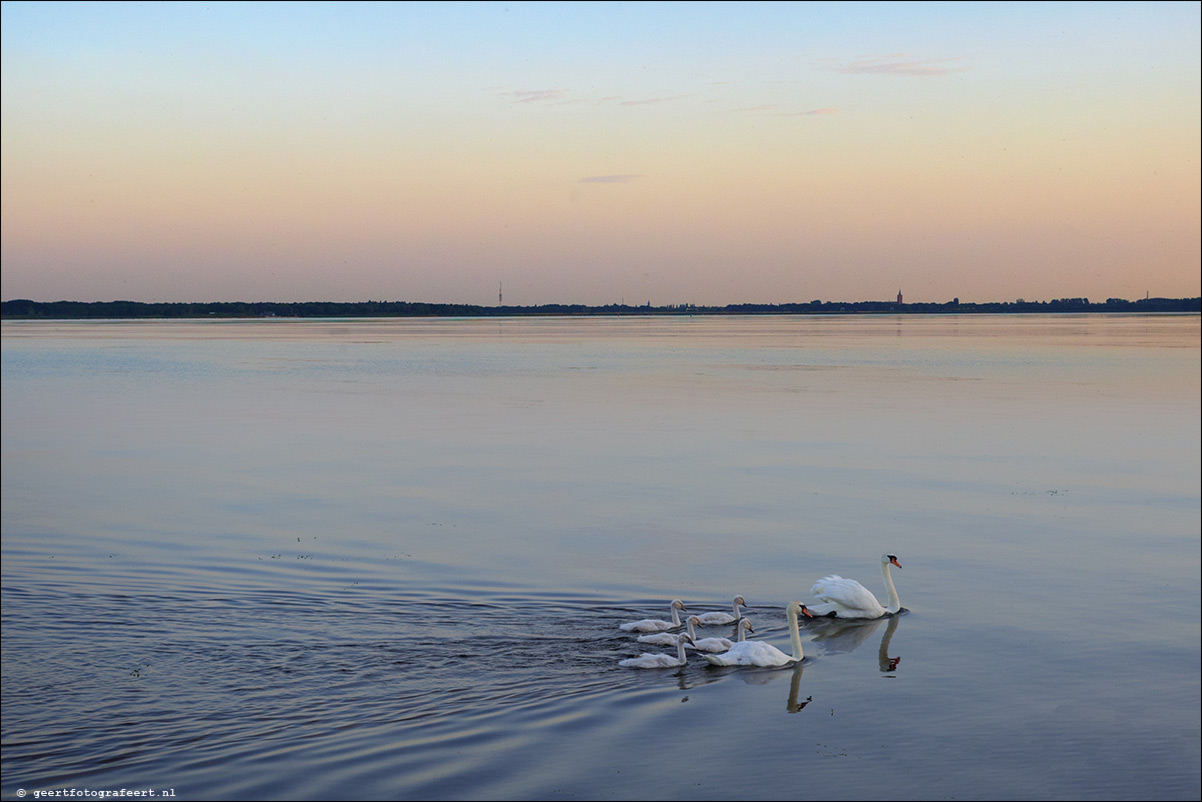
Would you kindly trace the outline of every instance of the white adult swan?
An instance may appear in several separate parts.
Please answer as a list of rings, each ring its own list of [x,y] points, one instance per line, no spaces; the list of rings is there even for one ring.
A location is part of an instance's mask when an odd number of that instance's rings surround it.
[[[792,601],[787,608],[787,614],[792,650],[791,655],[785,653],[770,644],[760,641],[742,641],[733,645],[731,649],[721,654],[703,654],[704,658],[712,665],[725,666],[758,666],[765,667],[782,666],[795,662],[800,662],[804,657],[799,629],[799,615],[811,616],[807,606],[797,601]]]
[[[623,667],[651,669],[656,668],[668,668],[682,666],[688,661],[685,652],[685,644],[692,640],[688,634],[682,634],[677,640],[677,655],[674,657],[668,654],[660,653],[644,653],[640,656],[621,660],[618,664]]]
[[[672,620],[668,621],[653,619],[647,619],[621,624],[619,628],[623,631],[632,632],[660,632],[681,627],[679,611],[684,611],[685,607],[680,599],[671,601],[670,608]]]
[[[725,612],[711,612],[699,614],[696,616],[699,620],[699,625],[705,626],[722,625],[734,623],[743,619],[740,607],[745,607],[746,603],[740,594],[733,599],[733,615]]]
[[[895,614],[901,610],[901,604],[890,573],[890,565],[901,566],[896,555],[886,554],[881,556],[881,569],[889,599],[889,606],[882,606],[873,594],[859,582],[836,575],[825,576],[813,585],[810,592],[817,600],[808,607],[814,617],[828,616],[840,618],[876,618]]]

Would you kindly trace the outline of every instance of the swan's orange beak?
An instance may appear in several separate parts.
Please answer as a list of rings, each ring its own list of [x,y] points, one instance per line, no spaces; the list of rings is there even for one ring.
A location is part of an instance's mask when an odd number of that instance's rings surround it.
[[[807,617],[813,618],[813,615],[804,604],[801,607],[801,612]]]
[[[899,562],[897,557],[891,557],[889,562],[899,568],[903,568],[902,567]]]

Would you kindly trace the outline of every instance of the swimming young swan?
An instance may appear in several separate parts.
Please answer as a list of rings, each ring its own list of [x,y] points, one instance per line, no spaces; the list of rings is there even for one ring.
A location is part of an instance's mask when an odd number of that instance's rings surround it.
[[[637,637],[638,642],[647,644],[665,646],[675,647],[680,637],[680,633],[662,632],[642,634]]]
[[[747,605],[743,598],[740,594],[733,599],[733,615],[723,612],[710,612],[697,615],[699,625],[705,626],[731,624],[743,619],[740,607]]]
[[[685,607],[680,599],[671,601],[670,608],[672,620],[668,621],[652,619],[647,619],[621,624],[619,630],[630,632],[657,632],[680,628],[681,624],[678,611],[685,611]]]
[[[698,639],[693,625],[698,616],[691,616],[687,622],[689,633],[693,640],[691,648],[700,652],[720,653],[726,652],[736,644],[729,639],[721,637],[710,637]],[[747,631],[755,633],[749,618],[742,618],[737,625],[738,633],[737,642],[744,642]]]
[[[648,669],[659,668],[666,668],[682,666],[688,661],[685,652],[685,645],[692,640],[688,634],[682,634],[677,640],[677,655],[674,657],[668,654],[658,653],[644,653],[640,656],[621,660],[618,664],[623,667]]]
[[[736,643],[727,638],[717,637],[699,638],[695,628],[699,621],[698,616],[690,616],[685,622],[687,633],[692,640],[691,648],[697,651],[716,653],[727,651]],[[639,635],[638,642],[656,645],[669,646],[676,646],[681,635],[667,632]],[[744,618],[739,622],[738,631],[738,641],[744,641],[746,632],[754,632],[750,619]]]
[[[888,607],[882,606],[873,594],[859,582],[836,575],[825,576],[812,586],[811,593],[817,600],[809,606],[812,615],[818,617],[827,616],[841,618],[876,618],[895,614],[901,610],[901,604],[890,573],[890,565],[901,566],[896,555],[886,554],[881,556],[881,568],[889,599]]]
[[[782,666],[801,661],[804,656],[799,629],[799,615],[812,616],[806,606],[797,601],[792,601],[787,608],[787,617],[793,654],[786,654],[770,644],[760,641],[742,641],[733,645],[731,649],[721,654],[703,654],[704,658],[712,665],[725,666],[758,666],[765,667]]]

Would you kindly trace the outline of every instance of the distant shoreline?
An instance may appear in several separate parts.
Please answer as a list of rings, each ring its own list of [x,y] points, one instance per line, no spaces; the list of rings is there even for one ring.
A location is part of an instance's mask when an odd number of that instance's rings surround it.
[[[244,302],[154,303],[126,301],[94,302],[9,300],[0,303],[0,319],[7,320],[257,318],[406,317],[619,316],[762,315],[819,315],[869,313],[920,314],[1110,313],[1202,313],[1202,297],[1187,298],[1147,298],[1133,301],[1113,298],[1095,304],[1084,298],[1066,298],[1049,301],[1025,301],[978,303],[902,303],[887,301],[783,303],[779,304],[734,304],[723,306],[679,305],[657,306],[550,304],[534,306],[491,306],[410,302]]]

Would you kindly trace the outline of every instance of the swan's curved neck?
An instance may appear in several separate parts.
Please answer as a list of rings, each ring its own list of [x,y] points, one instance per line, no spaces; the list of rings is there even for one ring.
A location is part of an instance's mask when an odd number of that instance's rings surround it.
[[[696,640],[697,636],[694,623],[694,617],[690,616],[686,621],[687,627],[687,632],[689,636]]]
[[[676,606],[672,604],[671,609],[673,627],[676,628],[681,626],[681,622],[679,616],[678,610]]]
[[[889,599],[889,603],[885,610],[889,614],[894,614],[900,611],[901,605],[898,594],[891,576],[890,563],[887,561],[882,561],[882,572]]]
[[[791,604],[788,608],[787,613],[792,649],[792,659],[799,662],[804,658],[801,638],[799,630],[798,611],[795,605]]]
[[[678,650],[678,660],[681,665],[685,664],[687,661],[687,657],[685,651],[685,645],[686,641],[684,637],[680,637],[677,642]]]
[[[738,627],[738,633],[737,640],[741,642],[745,641],[746,637],[747,628],[746,624],[748,619],[743,619],[740,623]]]

